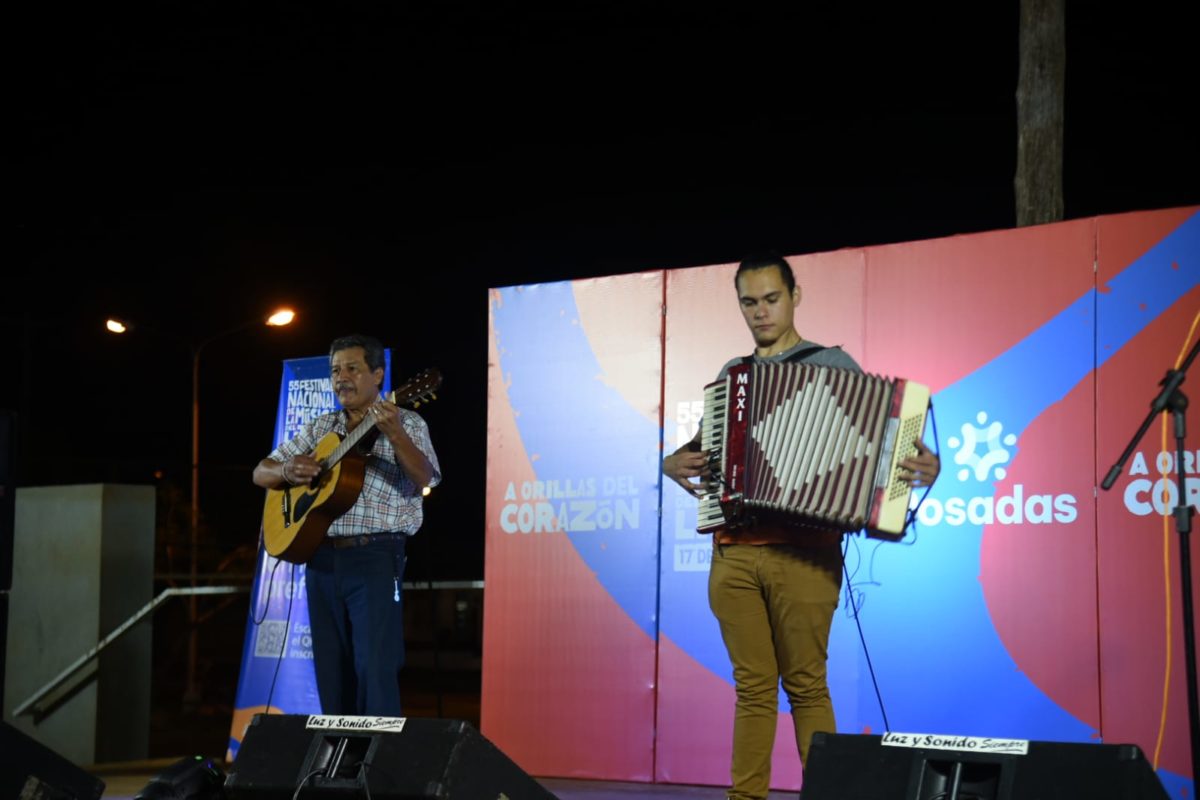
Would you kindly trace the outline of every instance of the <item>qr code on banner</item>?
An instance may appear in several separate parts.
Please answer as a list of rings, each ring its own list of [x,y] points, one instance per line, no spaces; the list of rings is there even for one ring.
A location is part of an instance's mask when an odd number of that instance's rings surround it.
[[[286,640],[288,623],[283,621],[264,621],[258,625],[255,641],[254,653],[255,657],[267,657],[276,658],[282,653]]]

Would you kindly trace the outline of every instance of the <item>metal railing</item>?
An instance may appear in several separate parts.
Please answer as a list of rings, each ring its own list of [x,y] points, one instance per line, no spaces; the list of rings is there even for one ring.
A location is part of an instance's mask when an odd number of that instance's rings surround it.
[[[168,599],[175,596],[217,595],[245,593],[250,592],[251,586],[211,586],[207,587],[187,587],[166,589],[87,651],[12,711],[14,717],[28,714],[38,717],[43,716],[82,683],[90,678],[94,672],[93,662],[103,650],[121,637]],[[403,589],[411,591],[450,589],[483,589],[483,581],[420,581],[404,582]]]
[[[170,597],[183,596],[232,594],[249,592],[249,586],[212,586],[208,587],[191,587],[166,589],[125,621],[13,710],[13,717],[28,714],[42,716],[93,674],[91,669],[85,674],[80,674],[84,669],[89,667],[102,651],[125,634]]]

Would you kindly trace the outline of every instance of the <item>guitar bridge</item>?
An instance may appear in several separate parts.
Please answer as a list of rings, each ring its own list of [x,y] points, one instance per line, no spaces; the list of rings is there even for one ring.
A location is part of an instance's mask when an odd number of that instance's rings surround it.
[[[286,487],[283,491],[281,501],[283,520],[283,527],[286,528],[290,527],[291,521],[291,513],[292,507],[290,493],[290,487]]]

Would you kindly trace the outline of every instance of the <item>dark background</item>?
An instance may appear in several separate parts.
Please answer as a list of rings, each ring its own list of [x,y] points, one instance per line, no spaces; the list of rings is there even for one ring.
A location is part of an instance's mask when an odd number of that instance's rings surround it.
[[[439,399],[424,409],[445,473],[410,561],[410,577],[435,580],[483,578],[487,287],[727,262],[766,247],[793,254],[1013,227],[1019,4],[868,5],[796,4],[791,12],[715,3],[565,3],[548,8],[481,2],[318,4],[169,3],[82,8],[29,3],[12,13],[10,249],[0,314],[13,359],[0,380],[3,404],[18,411],[16,473],[20,486],[108,481],[159,485],[159,582],[178,583],[186,569],[192,349],[201,343],[201,572],[244,576],[252,567],[262,493],[250,484],[250,469],[270,448],[283,358],[323,354],[334,336],[370,332],[395,350],[394,380],[433,365],[446,377]],[[1066,218],[1200,203],[1194,29],[1175,3],[1067,4],[1065,179]],[[245,617],[245,602],[213,617],[225,637],[206,636],[208,699],[220,712],[230,704]],[[289,329],[227,331],[286,303],[300,315]],[[163,660],[178,665],[181,638],[155,630]],[[132,334],[114,338],[101,330],[106,314],[136,321]]]

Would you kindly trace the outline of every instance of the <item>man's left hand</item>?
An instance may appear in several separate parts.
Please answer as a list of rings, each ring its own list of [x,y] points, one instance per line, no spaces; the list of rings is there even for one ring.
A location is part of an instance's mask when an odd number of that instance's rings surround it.
[[[922,441],[918,440],[914,443],[918,454],[905,459],[900,462],[901,471],[900,478],[914,487],[923,487],[932,485],[940,472],[940,461],[937,455],[931,452]]]
[[[370,406],[369,411],[381,433],[393,440],[400,435],[407,436],[401,418],[399,406],[381,399]]]

